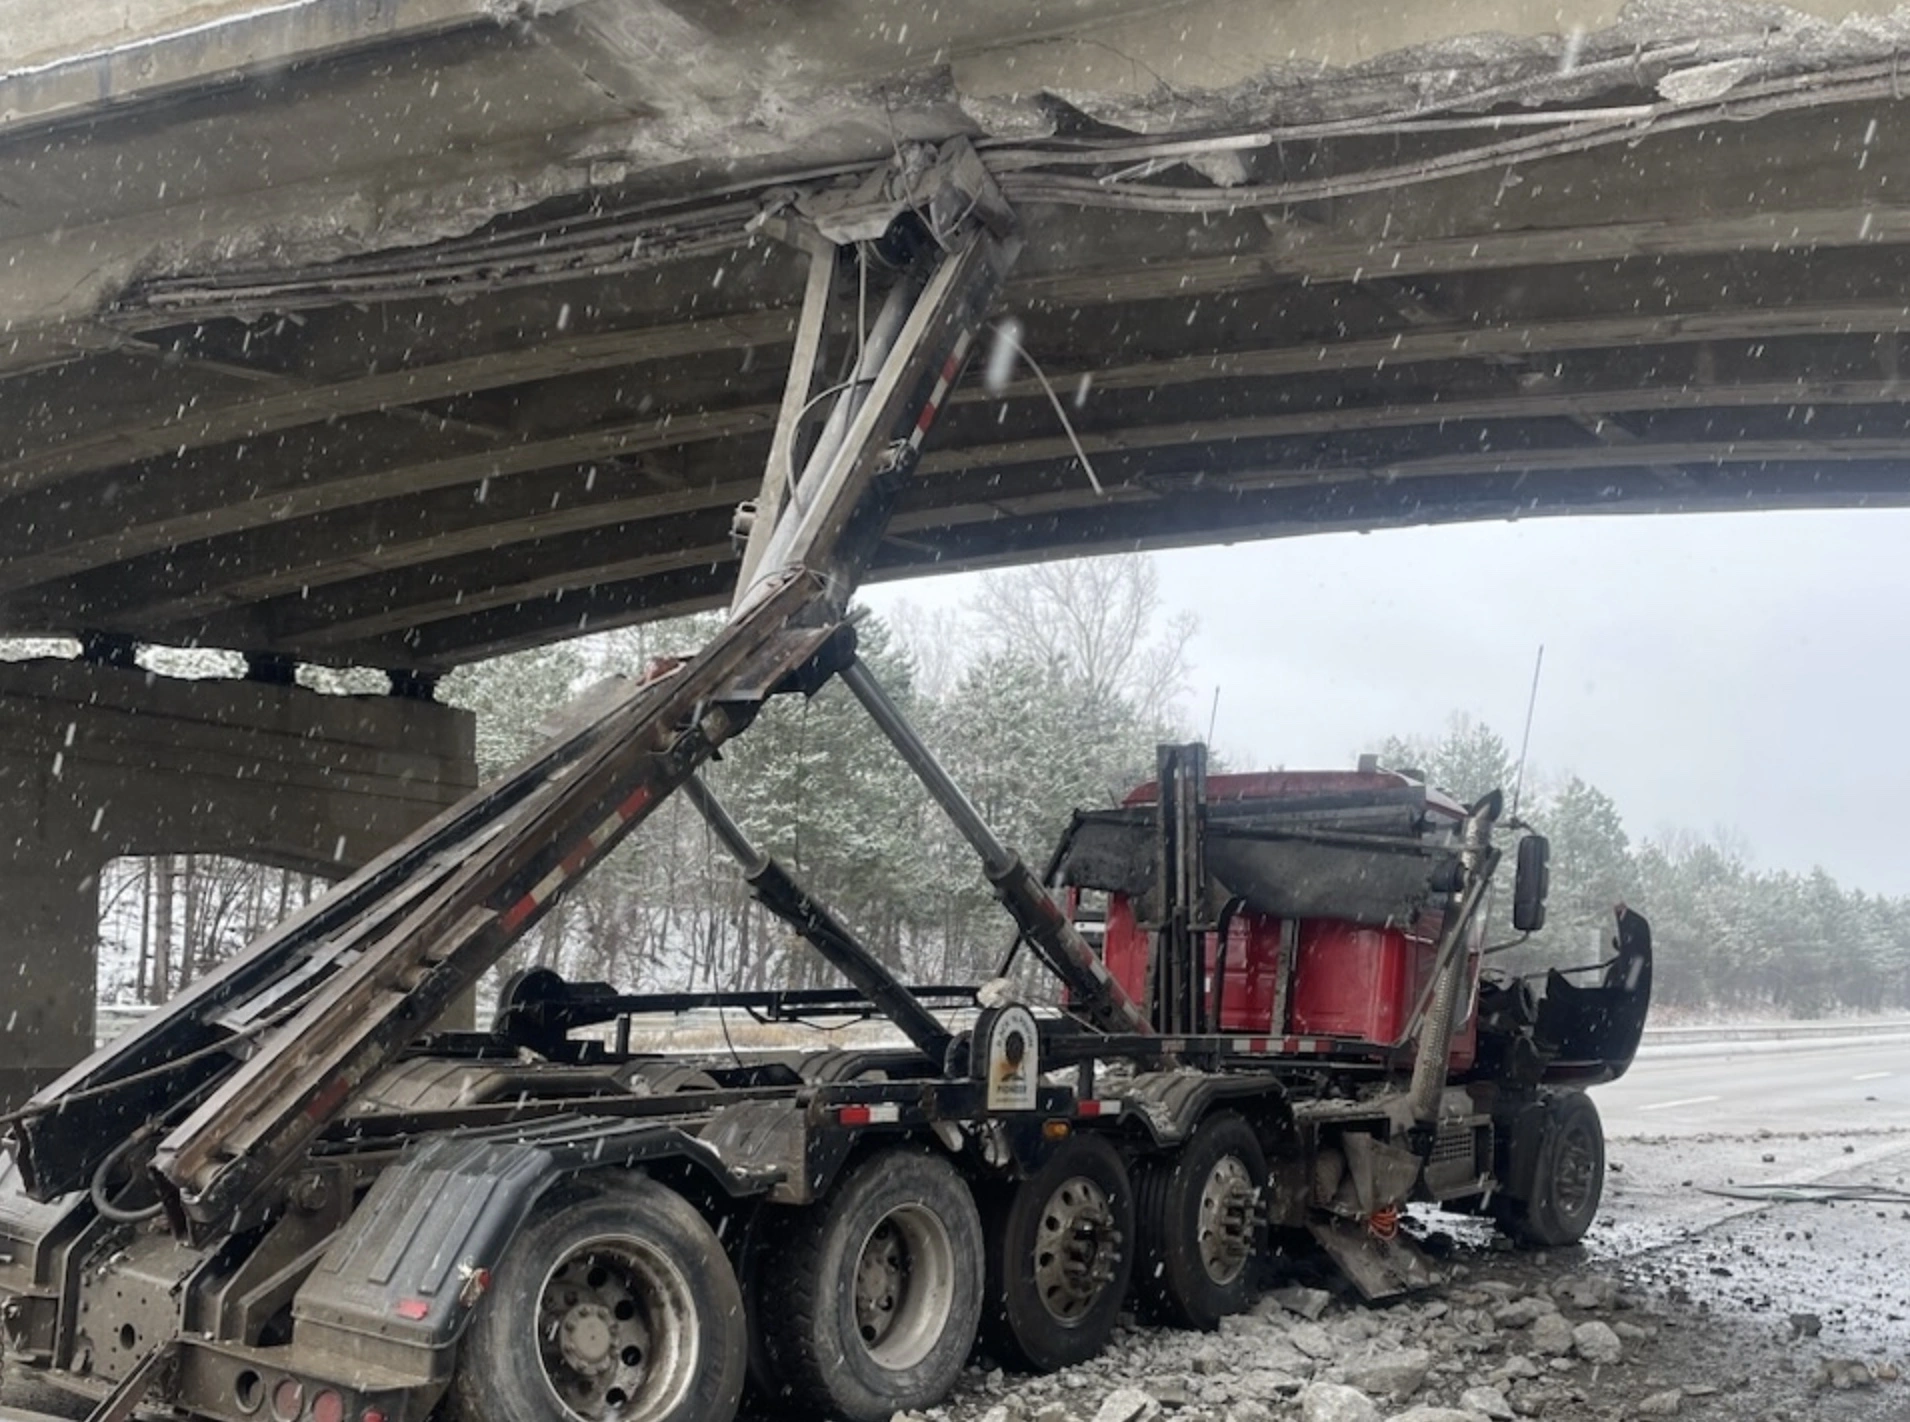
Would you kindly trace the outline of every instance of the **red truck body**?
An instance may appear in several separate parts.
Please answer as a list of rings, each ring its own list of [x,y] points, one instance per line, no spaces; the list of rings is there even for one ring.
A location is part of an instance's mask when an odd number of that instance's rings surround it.
[[[1433,973],[1441,915],[1431,911],[1406,924],[1375,928],[1327,918],[1301,918],[1295,937],[1293,969],[1284,1013],[1276,1021],[1285,921],[1245,908],[1228,918],[1219,1017],[1221,1031],[1278,1037],[1329,1038],[1372,1044],[1376,1050],[1389,1048],[1404,1036]],[[1385,789],[1397,784],[1398,777],[1381,772],[1281,772],[1212,776],[1208,782],[1209,803],[1215,806],[1323,797]],[[1130,995],[1144,1001],[1155,935],[1136,924],[1133,905],[1125,894],[1109,895],[1103,955],[1110,972]],[[1452,1043],[1451,1064],[1456,1071],[1471,1067],[1476,1053],[1476,1015],[1469,1010]],[[1461,805],[1429,794],[1429,809],[1458,825],[1465,814]],[[1123,803],[1143,807],[1158,798],[1158,787],[1151,782],[1135,789]],[[1209,991],[1217,965],[1216,934],[1209,934],[1205,957]]]

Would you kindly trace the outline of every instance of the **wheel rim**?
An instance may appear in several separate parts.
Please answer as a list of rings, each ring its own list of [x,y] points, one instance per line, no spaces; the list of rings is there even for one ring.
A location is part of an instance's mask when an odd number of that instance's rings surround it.
[[[1590,1208],[1597,1177],[1597,1147],[1590,1131],[1580,1123],[1567,1128],[1560,1136],[1555,1156],[1552,1183],[1552,1197],[1557,1212],[1568,1218],[1575,1218]]]
[[[954,1251],[945,1223],[927,1207],[913,1203],[895,1209],[879,1220],[866,1236],[855,1269],[853,1302],[857,1332],[873,1361],[894,1371],[913,1367],[930,1354],[945,1331],[953,1304],[955,1275]]]
[[[688,1279],[668,1256],[644,1240],[605,1236],[574,1246],[547,1275],[540,1293],[536,1325],[539,1354],[547,1384],[569,1416],[588,1422],[637,1422],[669,1412],[693,1385],[699,1363],[698,1332]]]
[[[1222,1285],[1231,1283],[1243,1273],[1251,1250],[1253,1229],[1253,1210],[1258,1192],[1246,1164],[1236,1156],[1226,1155],[1215,1162],[1202,1187],[1197,1223],[1197,1245],[1203,1268],[1211,1279]]]
[[[1115,1277],[1123,1244],[1107,1194],[1097,1183],[1084,1177],[1072,1177],[1059,1185],[1044,1204],[1036,1232],[1033,1254],[1035,1290],[1048,1314],[1065,1325],[1075,1325],[1095,1306]]]

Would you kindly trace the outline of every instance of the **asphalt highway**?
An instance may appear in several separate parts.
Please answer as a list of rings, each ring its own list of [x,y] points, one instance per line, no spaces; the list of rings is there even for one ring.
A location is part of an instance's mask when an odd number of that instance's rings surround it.
[[[1624,1079],[1592,1089],[1609,1137],[1688,1136],[1716,1133],[1863,1131],[1910,1128],[1910,1033],[1884,1037],[1645,1046]]]

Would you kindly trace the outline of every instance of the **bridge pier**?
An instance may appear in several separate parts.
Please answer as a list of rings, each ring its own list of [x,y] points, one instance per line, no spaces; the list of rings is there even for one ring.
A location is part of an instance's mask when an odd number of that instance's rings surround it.
[[[468,712],[409,698],[326,696],[298,686],[234,680],[187,681],[94,662],[41,660],[0,665],[0,802],[7,807],[0,845],[0,1111],[20,1101],[92,1050],[101,871],[113,857],[165,853],[223,854],[332,878],[348,873],[453,802],[476,783],[473,719]]]
[[[63,829],[45,837],[38,824],[16,825],[0,856],[0,1030],[6,1049],[0,1059],[0,1110],[21,1101],[91,1049],[94,1024],[94,970],[97,958],[99,864],[72,844],[62,851],[56,841],[72,838]]]

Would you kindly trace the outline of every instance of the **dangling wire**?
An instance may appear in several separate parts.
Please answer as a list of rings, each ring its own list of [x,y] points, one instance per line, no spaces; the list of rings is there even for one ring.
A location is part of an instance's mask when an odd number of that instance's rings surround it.
[[[997,339],[1011,346],[1021,359],[1025,361],[1046,394],[1097,496],[1105,496],[1105,490],[1052,384],[1038,363],[1016,336],[1008,323],[1002,322],[993,327]]]

